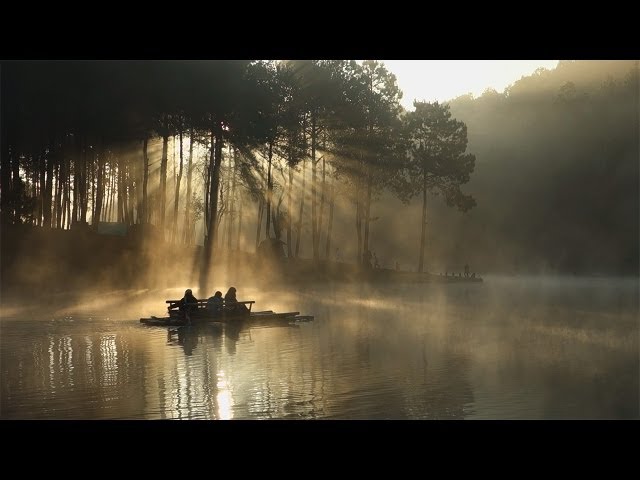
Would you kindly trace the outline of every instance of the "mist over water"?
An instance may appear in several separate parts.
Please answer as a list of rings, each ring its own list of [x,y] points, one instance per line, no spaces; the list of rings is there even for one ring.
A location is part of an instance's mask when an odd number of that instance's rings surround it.
[[[141,326],[139,317],[164,314],[164,299],[180,297],[182,290],[134,290],[94,293],[80,299],[60,295],[28,308],[5,297],[2,303],[0,331],[1,419],[604,419],[639,419],[639,377],[638,278],[572,277],[486,277],[483,284],[307,284],[296,291],[282,287],[250,289],[237,285],[239,298],[257,300],[253,310],[296,311],[316,317],[312,323],[208,326],[169,336],[166,328]]]
[[[402,102],[399,78],[380,61],[308,60],[284,61],[238,60],[194,61],[2,61],[0,90],[0,419],[638,419],[640,415],[639,295],[640,143],[640,63],[636,60],[559,61],[554,69],[538,69],[499,92],[488,87],[480,96],[464,94],[443,102]],[[200,299],[236,286],[239,300],[254,300],[253,311],[293,312],[316,317],[312,322],[227,323],[169,330],[140,324],[139,318],[166,315],[166,299],[180,299],[188,287]],[[488,64],[482,61],[466,77],[476,78]]]

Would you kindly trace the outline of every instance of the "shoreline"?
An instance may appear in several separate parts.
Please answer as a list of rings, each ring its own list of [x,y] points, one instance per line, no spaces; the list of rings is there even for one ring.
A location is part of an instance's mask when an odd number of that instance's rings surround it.
[[[24,225],[3,227],[0,233],[0,297],[19,293],[26,296],[36,296],[78,289],[144,289],[167,288],[185,285],[197,286],[202,263],[203,247],[194,245],[172,244],[162,240],[153,229],[139,229],[127,236],[101,235],[89,228],[70,230],[46,229]],[[488,272],[475,273],[475,277],[466,277],[460,272],[448,275],[382,268],[364,269],[357,264],[323,260],[316,262],[306,258],[271,260],[254,253],[217,249],[209,282],[219,283],[268,285],[274,283],[287,285],[301,283],[327,282],[408,283],[441,284],[470,284],[483,283]],[[637,277],[635,272],[606,273],[600,272],[504,272],[496,271],[489,274],[517,277],[522,276],[555,275],[573,277],[603,278],[620,276]]]

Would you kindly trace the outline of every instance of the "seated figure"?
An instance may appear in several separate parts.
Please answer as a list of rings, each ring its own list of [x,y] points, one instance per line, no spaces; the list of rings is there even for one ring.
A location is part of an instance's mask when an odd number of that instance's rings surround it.
[[[221,291],[216,291],[214,295],[207,300],[207,312],[213,315],[216,316],[222,313],[223,305],[223,299]]]
[[[248,314],[249,312],[248,308],[244,304],[238,303],[236,296],[236,291],[235,287],[231,287],[225,295],[224,299],[225,309],[226,312],[237,314]]]

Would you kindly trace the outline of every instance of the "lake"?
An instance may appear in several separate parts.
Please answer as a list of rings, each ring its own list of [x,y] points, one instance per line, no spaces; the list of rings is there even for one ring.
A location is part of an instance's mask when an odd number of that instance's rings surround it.
[[[297,293],[283,287],[257,290],[237,286],[239,300],[256,299],[254,310],[295,311],[315,316],[315,321],[287,324],[205,326],[182,330],[180,334],[140,324],[138,318],[165,313],[165,299],[181,297],[185,287],[171,290],[126,290],[74,297],[62,295],[42,300],[42,305],[24,305],[2,298],[0,337],[1,394],[0,419],[589,419],[640,419],[639,290],[638,278],[526,277],[487,276],[482,284],[300,284]]]

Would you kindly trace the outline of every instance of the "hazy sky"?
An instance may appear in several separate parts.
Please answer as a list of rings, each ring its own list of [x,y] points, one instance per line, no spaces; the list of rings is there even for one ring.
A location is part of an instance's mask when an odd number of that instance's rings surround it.
[[[523,76],[529,75],[539,67],[551,69],[557,66],[558,60],[382,60],[389,70],[396,75],[399,87],[403,92],[402,104],[409,110],[413,110],[413,99],[432,101],[447,101],[464,94],[471,93],[475,96],[480,96],[486,88],[491,87],[500,92]]]

